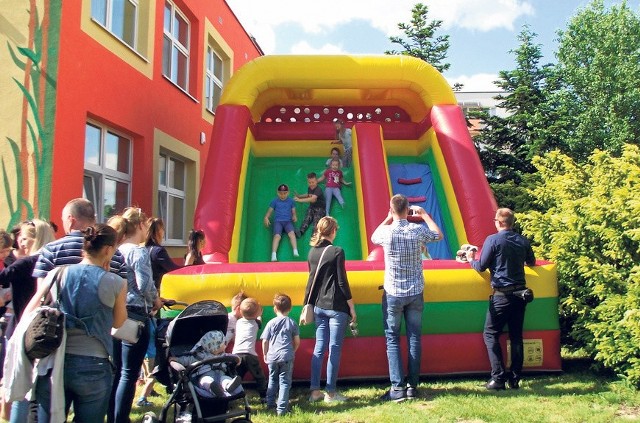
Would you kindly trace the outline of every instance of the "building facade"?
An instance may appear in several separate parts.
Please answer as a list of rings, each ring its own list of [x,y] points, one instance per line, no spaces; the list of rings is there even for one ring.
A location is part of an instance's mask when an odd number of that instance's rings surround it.
[[[218,101],[224,84],[240,66],[263,54],[254,39],[246,32],[224,0],[82,0],[70,2],[59,0],[28,0],[20,8],[8,1],[0,1],[0,179],[0,227],[8,227],[31,217],[49,218],[58,224],[63,206],[70,199],[83,196],[95,202],[98,221],[104,221],[127,206],[136,204],[149,214],[165,218],[167,245],[183,246],[190,229]]]

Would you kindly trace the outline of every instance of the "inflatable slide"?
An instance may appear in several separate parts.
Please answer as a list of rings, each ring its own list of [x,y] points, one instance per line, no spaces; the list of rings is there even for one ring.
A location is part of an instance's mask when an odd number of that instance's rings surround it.
[[[183,268],[164,276],[161,295],[190,303],[211,298],[229,305],[231,297],[241,290],[260,301],[264,309],[263,321],[273,317],[272,300],[275,293],[287,293],[295,303],[291,315],[296,321],[301,310],[308,273],[307,257],[311,230],[298,240],[300,258],[294,258],[288,238],[281,239],[277,262],[270,262],[271,230],[263,226],[263,218],[279,184],[286,183],[291,193],[306,193],[308,172],[323,173],[335,136],[333,119],[341,118],[353,133],[353,164],[343,170],[345,179],[354,183],[341,189],[346,203],[343,208],[334,201],[330,212],[341,225],[335,243],[346,250],[348,276],[358,314],[359,336],[346,335],[340,370],[340,378],[371,378],[388,376],[381,306],[384,265],[382,249],[369,241],[372,232],[386,216],[391,196],[400,192],[432,214],[446,236],[441,242],[428,244],[430,259],[423,262],[425,282],[421,373],[427,374],[481,373],[490,371],[482,331],[490,290],[488,273],[480,274],[453,259],[456,250],[464,243],[479,245],[495,230],[493,219],[497,207],[453,92],[442,75],[426,62],[407,56],[263,56],[245,65],[233,76],[225,88],[217,112],[193,226],[206,232],[205,265]],[[525,371],[556,371],[561,370],[556,271],[555,264],[541,261],[526,271],[527,283],[534,291],[537,299],[528,305],[525,324]],[[295,379],[308,379],[315,332],[312,326],[301,327],[302,344],[296,356]],[[306,204],[296,202],[298,225],[306,212]],[[506,354],[510,348],[505,334],[502,345]]]

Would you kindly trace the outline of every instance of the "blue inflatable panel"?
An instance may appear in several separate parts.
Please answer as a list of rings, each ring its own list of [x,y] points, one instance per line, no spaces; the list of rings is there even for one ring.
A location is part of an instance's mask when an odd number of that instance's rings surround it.
[[[436,193],[430,168],[428,164],[389,164],[389,171],[393,194],[402,194],[408,197],[426,197],[426,201],[419,203],[411,203],[425,209],[432,217],[441,229],[444,237],[441,241],[427,244],[430,255],[434,259],[454,259],[446,235],[441,211]],[[408,180],[421,178],[421,183],[408,185],[399,183],[398,180]]]

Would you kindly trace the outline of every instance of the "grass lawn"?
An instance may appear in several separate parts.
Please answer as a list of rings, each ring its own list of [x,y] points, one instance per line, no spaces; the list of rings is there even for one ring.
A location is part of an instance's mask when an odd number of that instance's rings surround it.
[[[419,398],[401,403],[382,403],[378,398],[388,387],[385,381],[338,382],[339,390],[350,399],[346,402],[338,404],[308,403],[308,383],[295,383],[290,396],[292,411],[287,417],[278,417],[258,403],[256,393],[249,387],[248,393],[254,412],[251,419],[255,422],[360,422],[364,423],[393,422],[410,423],[423,422],[613,422],[640,421],[640,393],[611,375],[593,372],[589,367],[589,362],[583,359],[565,359],[563,363],[564,372],[557,374],[524,375],[520,390],[490,392],[484,389],[485,377],[426,377],[421,380]],[[159,411],[162,404],[166,399],[165,395],[151,399],[155,407],[144,409],[133,406],[132,422],[140,422],[145,411]]]

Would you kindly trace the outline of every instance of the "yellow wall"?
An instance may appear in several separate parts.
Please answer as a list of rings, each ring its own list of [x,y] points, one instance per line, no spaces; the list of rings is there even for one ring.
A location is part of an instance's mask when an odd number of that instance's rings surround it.
[[[10,219],[7,203],[8,196],[14,204],[17,200],[17,183],[18,163],[15,159],[8,138],[20,145],[23,134],[22,119],[23,110],[27,110],[29,122],[33,123],[33,117],[28,110],[22,93],[14,78],[20,82],[24,82],[24,72],[14,61],[10,53],[9,45],[21,60],[25,58],[16,52],[18,47],[29,47],[29,18],[28,5],[10,0],[0,0],[0,99],[0,162],[0,166],[4,166],[4,172],[8,175],[6,179],[10,193],[6,191],[4,184],[0,184],[0,211],[0,228],[5,228]],[[29,167],[27,178],[29,182],[29,192],[33,198],[26,199],[33,205],[35,199],[35,173],[33,167]],[[44,1],[40,0],[36,2],[38,10],[42,10]],[[29,155],[33,154],[32,144],[28,142],[27,147]],[[24,133],[25,139],[29,140],[29,133]],[[26,163],[34,163],[29,159]]]

